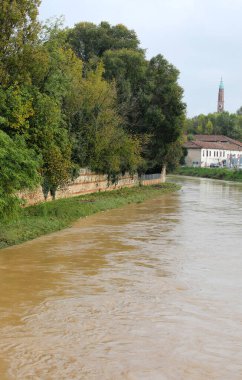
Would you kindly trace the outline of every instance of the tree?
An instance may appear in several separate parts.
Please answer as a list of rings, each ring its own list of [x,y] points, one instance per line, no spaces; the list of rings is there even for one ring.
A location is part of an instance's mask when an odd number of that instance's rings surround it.
[[[132,134],[138,134],[137,126],[140,116],[140,112],[139,95],[144,83],[146,79],[146,73],[148,65],[143,52],[129,49],[121,49],[119,50],[108,50],[104,53],[103,58],[104,68],[105,66],[104,78],[110,81],[115,80],[117,91],[117,97],[119,113],[121,114],[124,120],[125,129]]]
[[[127,29],[124,25],[120,24],[115,26],[111,26],[108,22],[101,22],[98,26],[92,23],[86,22],[82,22],[75,25],[75,27],[69,30],[68,41],[76,54],[83,62],[89,62],[97,57],[102,57],[105,51],[110,50],[115,50],[124,48],[129,49],[138,49],[139,41],[137,38],[136,33],[132,30]]]
[[[0,84],[12,83],[21,78],[21,72],[20,68],[22,61],[22,57],[24,54],[24,50],[27,45],[34,45],[36,41],[39,30],[39,25],[37,19],[38,11],[38,7],[40,4],[40,0],[16,0],[12,1],[6,0],[1,0],[0,7]]]
[[[150,62],[145,59],[144,51],[139,48],[139,42],[134,32],[121,25],[113,27],[103,21],[99,26],[89,23],[80,23],[68,32],[68,41],[77,55],[85,62],[84,68],[85,76],[90,68],[97,67],[101,57],[104,65],[103,77],[111,83],[116,83],[118,112],[126,131],[135,139],[139,138],[139,142],[142,142],[143,157],[145,158],[147,167],[163,166],[165,157],[169,157],[167,153],[168,146],[178,140],[184,128],[184,120],[185,106],[182,100],[183,91],[177,83],[179,72],[160,55],[153,58]],[[87,111],[76,114],[76,125],[86,125],[84,119]],[[77,149],[83,153],[92,151],[91,147],[77,145]],[[79,127],[79,136],[84,130]]]
[[[211,135],[213,132],[213,124],[210,119],[209,121],[208,119],[208,123],[207,121],[205,129],[205,134],[207,134]]]
[[[242,105],[236,112],[237,115],[242,115]]]
[[[171,144],[175,143],[179,139],[182,134],[184,129],[185,113],[185,105],[182,100],[183,95],[183,91],[177,82],[179,74],[178,70],[172,65],[162,56],[158,55],[150,60],[146,76],[147,79],[144,90],[143,105],[143,113],[144,117],[143,132],[149,134],[150,138],[145,154],[145,156],[149,163],[150,168],[160,169],[168,164],[169,151]]]
[[[174,169],[178,167],[181,162],[184,163],[184,159],[186,154],[187,154],[186,150],[183,148],[184,140],[184,139],[181,135],[181,138],[172,143],[170,143],[167,147],[167,152],[165,157],[164,160],[167,164],[167,168],[169,171],[173,171]]]
[[[216,123],[214,129],[215,134],[219,134],[228,136],[229,133],[233,128],[235,120],[233,116],[232,118],[231,115],[227,112],[221,112],[223,113],[218,113],[218,115],[216,117]]]
[[[202,133],[207,134],[224,135],[237,140],[242,140],[242,118],[240,114],[240,110],[238,110],[236,114],[231,114],[228,112],[218,113],[214,113],[206,115],[199,115],[192,118],[186,120],[186,129],[187,133],[198,134]]]
[[[27,131],[29,127],[29,117],[33,116],[34,112],[32,104],[32,97],[30,92],[27,87],[21,87],[16,84],[11,86],[6,89],[0,86],[0,128],[5,131],[10,135],[14,135],[17,133],[23,133]]]
[[[8,133],[10,137],[21,136],[25,139],[28,147],[35,150],[36,154],[42,156],[43,192],[51,191],[54,197],[57,188],[66,184],[71,176],[73,165],[87,166],[98,172],[107,174],[113,178],[126,171],[133,172],[145,166],[163,165],[169,156],[167,148],[179,138],[182,127],[182,115],[185,107],[181,101],[182,92],[177,83],[178,71],[161,56],[156,57],[149,62],[145,58],[144,51],[139,48],[139,42],[135,33],[122,25],[111,26],[107,21],[97,26],[90,23],[79,23],[72,29],[64,29],[58,20],[42,29],[42,34],[38,36],[39,25],[36,18],[39,0],[16,0],[9,2],[3,0],[5,16],[9,12],[11,23],[3,21],[1,32],[8,30],[1,55],[4,70],[3,81],[0,85],[0,128]],[[145,161],[140,159],[141,149]],[[23,19],[18,18],[22,11]]]
[[[0,185],[0,218],[7,218],[14,215],[18,210],[21,203],[17,195],[18,191],[35,187],[40,181],[40,177],[38,173],[38,169],[40,163],[35,154],[32,150],[27,149],[24,139],[19,137],[12,139],[2,131],[0,131],[0,178],[1,176]]]
[[[106,82],[103,78],[103,66],[100,64],[95,72],[89,72],[86,79],[82,82],[82,92],[80,97],[79,110],[73,117],[71,121],[71,130],[74,142],[73,157],[74,162],[82,166],[87,166],[98,172],[108,174],[110,177],[126,170],[133,171],[137,168],[140,159],[139,144],[122,129],[122,117],[117,113],[116,93],[115,84]],[[129,152],[124,158],[125,152]]]
[[[70,141],[63,117],[62,111],[60,105],[54,98],[36,91],[33,95],[33,106],[35,113],[29,120],[30,127],[25,135],[25,138],[29,146],[42,156],[42,167],[41,172],[45,186],[45,195],[46,193],[48,183],[48,191],[52,192],[54,199],[57,188],[66,185],[71,175],[71,145]]]
[[[34,111],[33,115],[29,118],[29,123],[30,127],[25,135],[28,145],[35,149],[37,153],[42,155],[43,159],[43,164],[41,172],[43,176],[43,189],[45,197],[50,191],[54,199],[57,189],[66,185],[70,180],[73,165],[71,161],[71,154],[72,142],[69,134],[71,118],[78,108],[80,87],[82,82],[82,63],[65,43],[65,39],[60,31],[54,25],[53,30],[48,28],[48,38],[44,38],[43,46],[38,48],[38,53],[40,53],[40,63],[44,62],[42,70],[36,71],[30,62],[29,72],[34,79],[31,87],[32,95],[32,106]]]
[[[64,155],[59,146],[52,144],[44,152],[44,165],[42,169],[43,181],[42,187],[45,198],[47,198],[49,190],[53,200],[55,199],[57,188],[66,186],[70,179],[71,167],[71,163],[70,159],[71,155],[71,151],[70,147],[65,150]]]

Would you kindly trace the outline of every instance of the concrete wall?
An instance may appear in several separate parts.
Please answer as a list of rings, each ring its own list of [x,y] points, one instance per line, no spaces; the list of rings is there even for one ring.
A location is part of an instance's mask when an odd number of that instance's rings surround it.
[[[87,169],[81,169],[79,177],[69,184],[66,188],[58,190],[56,194],[56,199],[65,198],[78,195],[92,193],[100,191],[109,191],[114,189],[118,189],[124,187],[131,187],[135,186],[139,184],[139,180],[138,175],[131,176],[128,174],[123,175],[116,184],[108,183],[108,179],[106,175],[99,175],[90,171]],[[31,205],[45,201],[44,200],[43,192],[40,186],[36,191],[30,192],[21,192],[20,197],[26,201],[27,205]],[[150,178],[140,182],[145,185],[151,184],[155,184],[159,183],[164,182],[165,179],[160,176],[151,180]],[[49,195],[47,200],[51,200],[51,196]]]
[[[196,166],[195,167],[201,166],[201,149],[187,149],[188,151],[188,153],[186,157],[185,158],[185,164],[190,167]]]

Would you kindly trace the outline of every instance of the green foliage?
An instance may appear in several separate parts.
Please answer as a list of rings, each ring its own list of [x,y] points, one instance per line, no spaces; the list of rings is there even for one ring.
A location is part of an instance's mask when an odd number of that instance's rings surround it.
[[[146,73],[147,65],[143,52],[129,49],[123,49],[117,50],[108,50],[104,53],[103,58],[104,65],[105,69],[104,77],[110,81],[114,79],[119,83],[120,81],[125,80],[130,82],[132,91],[137,91]]]
[[[126,133],[121,127],[122,119],[117,112],[116,91],[114,84],[106,82],[103,78],[103,68],[100,64],[95,72],[89,72],[86,79],[82,83],[82,89],[79,106],[80,110],[76,113],[72,122],[72,131],[75,143],[73,154],[73,160],[81,166],[89,166],[92,170],[110,175],[117,175],[125,170],[130,171],[136,171],[140,158],[138,142]]]
[[[21,68],[23,68],[22,61],[24,50],[26,45],[34,45],[36,42],[39,29],[39,25],[37,21],[38,7],[40,4],[40,0],[17,0],[13,1],[5,0],[1,0],[0,5],[0,83],[6,84],[10,82],[12,83],[21,78],[22,75]]]
[[[105,51],[110,50],[115,50],[124,48],[129,49],[137,49],[139,44],[137,37],[134,31],[127,29],[124,25],[120,24],[115,26],[111,26],[108,22],[101,22],[99,26],[92,23],[86,22],[82,22],[77,24],[76,24],[74,28],[69,30],[68,40],[71,46],[76,54],[81,60],[85,62],[89,62],[96,57],[102,57]]]
[[[17,196],[17,192],[21,190],[32,188],[38,184],[40,180],[40,178],[37,171],[39,166],[39,162],[36,158],[34,152],[26,148],[26,145],[24,139],[19,137],[12,139],[2,131],[0,131],[0,218],[6,218],[14,215],[19,210],[20,200]]]
[[[143,86],[146,80],[147,64],[143,51],[140,51],[128,49],[122,49],[118,50],[107,50],[103,56],[104,67],[105,67],[104,77],[109,81],[115,80],[117,91],[118,108],[120,115],[122,115],[125,128],[129,133],[136,134],[138,133],[137,128],[140,122],[140,94],[143,90]]]
[[[186,129],[188,134],[209,134],[224,135],[237,140],[242,141],[242,116],[239,109],[236,114],[231,114],[227,112],[219,113],[215,113],[206,115],[202,115],[202,114],[186,120]]]
[[[1,117],[0,122],[0,128],[4,130],[11,135],[18,133],[23,133],[27,131],[29,127],[29,118],[34,115],[34,111],[32,105],[32,98],[28,88],[16,85],[12,85],[7,88],[6,89],[0,86],[0,113]]]
[[[73,176],[73,167],[77,173],[77,166],[86,166],[97,172],[106,174],[113,180],[126,171],[130,173],[141,172],[155,165],[161,166],[169,161],[174,164],[174,160],[170,152],[175,149],[179,154],[179,141],[183,125],[184,105],[182,101],[182,89],[177,85],[178,71],[161,56],[157,56],[150,61],[146,60],[144,52],[139,46],[139,41],[135,32],[122,25],[111,26],[107,21],[97,25],[90,23],[80,23],[71,29],[64,29],[61,20],[55,20],[41,28],[37,20],[39,0],[3,0],[0,5],[0,130],[4,131],[14,140],[20,136],[24,139],[28,148],[42,157],[40,172],[42,176],[42,186],[45,197],[50,191],[54,199],[57,189],[66,185]]]
[[[181,167],[177,169],[176,168],[175,173],[183,175],[199,177],[226,180],[241,182],[242,182],[242,170],[233,169],[219,168],[199,168],[185,167]]]
[[[150,165],[155,167],[165,165],[169,163],[168,159],[169,155],[170,144],[172,144],[179,140],[183,132],[185,117],[185,105],[182,100],[183,95],[183,91],[177,82],[179,73],[177,69],[172,65],[162,56],[160,55],[151,59],[146,76],[147,79],[145,89],[145,95],[143,99],[143,115],[144,121],[143,130],[151,136],[146,154],[147,159],[150,161]]]
[[[46,198],[49,190],[53,199],[55,199],[56,190],[60,187],[64,187],[68,182],[70,178],[71,168],[71,164],[70,157],[71,153],[70,146],[66,146],[65,152],[62,152],[60,148],[52,143],[45,152],[44,159],[44,166],[42,170],[43,178],[44,176],[44,181],[43,192]]]
[[[182,161],[184,159],[184,155],[186,152],[184,151],[183,144],[183,138],[180,138],[174,142],[170,143],[167,148],[167,152],[165,157],[165,161],[167,164],[167,169],[168,171],[172,171],[176,169]]]
[[[30,128],[26,136],[29,146],[33,147],[35,151],[42,155],[43,163],[41,172],[44,179],[44,185],[43,190],[45,187],[44,195],[47,190],[46,185],[48,182],[48,190],[52,192],[53,198],[58,187],[61,187],[68,183],[70,177],[71,159],[71,145],[69,139],[67,130],[64,125],[63,116],[61,110],[60,104],[48,95],[37,92],[34,95],[33,103],[35,114],[30,120]]]
[[[242,115],[242,105],[236,112],[237,115]]]
[[[211,135],[213,131],[213,125],[211,121],[212,120],[208,120],[207,124],[206,122],[205,132],[206,134]]]

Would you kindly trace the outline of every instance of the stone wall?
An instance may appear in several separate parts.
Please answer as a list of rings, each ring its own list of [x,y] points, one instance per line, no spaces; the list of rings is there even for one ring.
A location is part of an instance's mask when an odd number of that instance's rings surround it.
[[[78,195],[92,193],[100,191],[109,191],[114,189],[118,189],[124,187],[132,187],[138,185],[140,182],[144,185],[155,184],[160,183],[165,181],[161,180],[161,176],[154,178],[144,178],[139,181],[138,175],[131,176],[128,174],[123,175],[125,176],[120,177],[118,182],[114,184],[108,182],[108,179],[106,175],[99,175],[90,171],[87,169],[81,169],[79,177],[69,184],[66,188],[58,190],[56,193],[56,199],[65,198]],[[27,205],[31,205],[39,203],[44,201],[43,191],[40,186],[39,188],[32,192],[21,192],[20,197],[26,201]],[[47,200],[51,200],[51,196],[49,195]]]

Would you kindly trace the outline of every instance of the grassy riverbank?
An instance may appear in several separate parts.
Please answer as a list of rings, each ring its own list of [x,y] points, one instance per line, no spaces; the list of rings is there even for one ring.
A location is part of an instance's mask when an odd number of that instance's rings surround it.
[[[200,177],[207,178],[224,180],[242,182],[242,170],[229,169],[223,168],[201,168],[185,167],[181,167],[177,169],[176,170],[174,174],[177,174],[189,176]]]
[[[93,214],[110,209],[118,208],[131,203],[140,203],[146,200],[158,197],[161,195],[176,191],[180,188],[177,184],[165,183],[164,184],[152,186],[145,186],[130,188],[125,188],[108,192],[103,192],[58,200],[51,202],[47,202],[22,209],[20,214],[17,220],[5,222],[0,222],[0,248],[2,248],[27,241],[48,233],[62,229],[71,225],[71,223],[80,218],[86,217]]]

